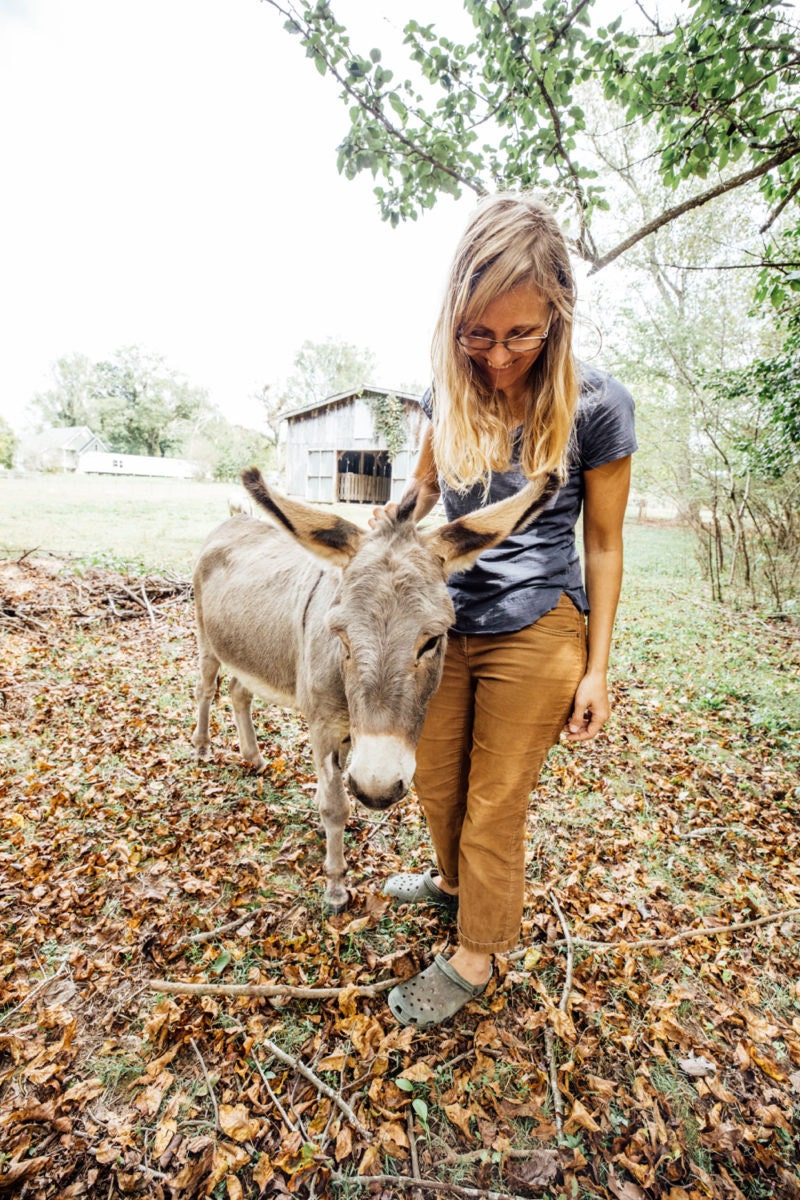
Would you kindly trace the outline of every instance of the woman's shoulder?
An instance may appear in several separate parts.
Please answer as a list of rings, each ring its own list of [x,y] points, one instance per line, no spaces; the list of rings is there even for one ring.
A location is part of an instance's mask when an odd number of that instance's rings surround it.
[[[634,426],[634,400],[628,389],[612,375],[598,367],[582,364],[580,393],[575,428],[577,448],[583,469],[590,469],[632,453],[637,447]]]
[[[589,415],[601,405],[614,409],[619,408],[626,408],[633,410],[634,404],[633,397],[627,388],[610,373],[596,366],[585,364],[580,364],[579,414],[584,417]]]

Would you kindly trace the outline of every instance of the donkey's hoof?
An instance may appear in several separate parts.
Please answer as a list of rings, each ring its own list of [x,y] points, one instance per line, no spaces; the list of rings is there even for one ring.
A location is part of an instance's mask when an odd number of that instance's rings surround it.
[[[348,908],[349,902],[349,895],[345,890],[343,899],[339,897],[338,892],[335,897],[325,896],[325,909],[329,915],[338,915],[344,912]]]

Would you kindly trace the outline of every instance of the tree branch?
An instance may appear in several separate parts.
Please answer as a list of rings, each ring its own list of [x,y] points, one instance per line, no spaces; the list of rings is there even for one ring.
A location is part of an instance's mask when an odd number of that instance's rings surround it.
[[[789,919],[793,920],[800,918],[800,907],[780,911],[751,921],[733,923],[728,925],[684,930],[668,937],[644,939],[635,941],[621,941],[611,942],[595,941],[572,937],[572,946],[596,950],[626,951],[643,948],[658,947],[667,947],[678,944],[683,941],[706,937],[716,937]],[[509,961],[515,961],[525,957],[529,947],[512,953],[507,956]],[[553,946],[566,943],[564,941],[552,942]]]
[[[167,994],[225,996],[259,998],[281,997],[295,999],[335,999],[348,992],[358,996],[373,998],[388,990],[401,981],[395,977],[376,984],[357,987],[324,987],[320,988],[283,985],[246,985],[176,982],[160,979],[149,979],[146,985],[152,990]]]
[[[520,56],[530,72],[546,104],[551,120],[557,150],[571,179],[578,208],[580,227],[580,234],[578,244],[582,257],[591,261],[596,258],[596,250],[588,230],[585,212],[587,205],[584,189],[577,170],[570,157],[563,142],[563,134],[560,117],[553,101],[546,88],[540,74],[534,67],[530,57],[522,50]],[[507,7],[502,0],[498,0],[498,6],[511,36],[518,35],[511,22]]]
[[[579,0],[575,7],[562,24],[554,33],[550,43],[551,47],[555,47],[577,18],[582,10],[594,0]]]
[[[432,166],[438,171],[473,191],[479,196],[486,195],[486,189],[479,179],[466,176],[445,165],[400,131],[392,122],[388,120],[380,106],[372,102],[363,94],[359,92],[341,75],[329,57],[317,46],[317,54],[324,61],[326,68],[346,94],[354,100],[358,106],[375,119],[397,143],[405,147],[411,156]],[[277,0],[265,0],[268,4],[281,14],[306,41],[308,32],[294,14],[280,6]]]
[[[619,257],[637,243],[684,214],[707,203],[728,192],[743,186],[764,175],[774,168],[800,154],[800,141],[795,140],[776,155],[755,167],[669,209],[626,238],[610,251],[600,257],[593,259],[589,274],[594,274]]]
[[[200,1063],[207,1090],[208,1095],[211,1101],[214,1114],[214,1124],[217,1131],[221,1130],[219,1115],[219,1110],[212,1084],[207,1070],[205,1062],[194,1038],[190,1038],[189,1041]]]
[[[331,1183],[349,1188],[354,1186],[367,1187],[377,1185],[407,1189],[420,1188],[425,1191],[442,1192],[473,1200],[523,1200],[523,1197],[509,1193],[493,1191],[459,1185],[454,1182],[428,1179],[417,1180],[412,1176],[382,1175],[368,1176],[344,1175],[334,1170],[331,1174]]]
[[[372,1142],[372,1134],[360,1121],[350,1105],[332,1088],[323,1081],[308,1067],[300,1060],[284,1051],[266,1036],[259,1036],[259,1043],[266,1051],[285,1065],[296,1071],[309,1082],[323,1095],[334,1103],[360,1135],[368,1142]]]
[[[800,179],[798,179],[790,189],[786,196],[771,214],[766,222],[760,228],[759,232],[763,234],[767,232],[791,201],[800,191]],[[795,266],[798,264],[791,264],[790,265]]]

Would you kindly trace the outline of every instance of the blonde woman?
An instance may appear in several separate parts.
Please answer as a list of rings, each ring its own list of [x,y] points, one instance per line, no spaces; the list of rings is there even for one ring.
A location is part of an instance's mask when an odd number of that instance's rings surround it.
[[[517,945],[524,901],[526,816],[531,793],[547,753],[563,731],[571,742],[593,739],[609,716],[607,667],[622,574],[622,530],[635,442],[632,398],[611,376],[576,363],[572,348],[575,287],[565,240],[551,212],[530,196],[503,194],[484,200],[470,220],[456,252],[433,341],[433,385],[422,401],[429,421],[408,493],[417,492],[415,519],[423,518],[441,496],[449,519],[518,491],[530,476],[552,473],[560,486],[545,512],[533,525],[482,556],[473,568],[449,580],[456,618],[448,640],[443,680],[429,707],[417,755],[415,785],[431,834],[437,864],[423,875],[399,874],[388,880],[384,890],[400,903],[432,903],[458,914],[458,944],[452,956],[438,955],[424,971],[394,988],[387,999],[398,1021],[425,1029],[448,1019],[484,990],[492,974],[492,957]],[[575,543],[575,527],[583,511],[584,579]]]

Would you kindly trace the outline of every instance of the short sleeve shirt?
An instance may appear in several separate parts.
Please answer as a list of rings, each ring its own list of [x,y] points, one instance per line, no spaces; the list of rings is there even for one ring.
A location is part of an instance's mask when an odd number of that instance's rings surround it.
[[[584,366],[567,479],[539,517],[526,529],[516,533],[483,554],[469,570],[451,576],[447,584],[456,612],[454,632],[472,635],[514,632],[534,623],[557,605],[562,593],[566,593],[582,613],[589,610],[574,533],[584,500],[583,473],[627,456],[637,448],[634,427],[634,404],[631,395],[615,378],[597,369]],[[481,483],[463,494],[451,489],[440,476],[439,485],[448,521],[518,492],[528,481],[519,466],[521,427],[515,434],[511,469],[492,475],[487,495]],[[432,416],[433,400],[428,390],[420,402],[427,416]]]

